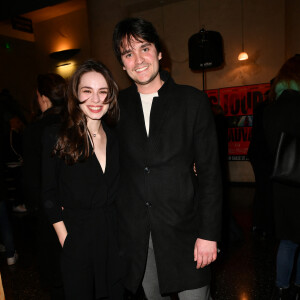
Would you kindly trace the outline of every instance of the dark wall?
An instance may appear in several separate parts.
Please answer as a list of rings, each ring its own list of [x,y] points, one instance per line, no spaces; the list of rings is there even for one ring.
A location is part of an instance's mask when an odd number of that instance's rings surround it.
[[[0,21],[2,20],[6,20],[19,15],[33,11],[39,9],[49,6],[50,6],[67,1],[65,0],[2,0],[0,3]]]
[[[0,91],[4,88],[8,89],[12,95],[18,102],[24,111],[27,116],[30,112],[30,104],[34,95],[35,84],[37,73],[38,61],[36,61],[36,56],[35,43],[2,36],[0,37]]]

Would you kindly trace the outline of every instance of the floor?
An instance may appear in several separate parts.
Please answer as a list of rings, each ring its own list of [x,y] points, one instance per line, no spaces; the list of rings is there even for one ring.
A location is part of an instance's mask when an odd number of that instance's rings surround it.
[[[214,266],[214,274],[213,287],[215,300],[266,300],[271,298],[271,294],[275,278],[275,264],[277,245],[275,239],[263,239],[253,235],[252,230],[252,204],[254,196],[254,186],[234,186],[230,188],[230,202],[234,219],[243,233],[243,240],[229,243],[225,250],[219,257]]]
[[[276,242],[271,239],[260,239],[254,236],[251,230],[252,224],[252,204],[254,193],[254,187],[250,185],[238,185],[230,186],[229,193],[230,204],[233,216],[239,229],[242,233],[242,239],[230,242],[226,245],[221,246],[221,251],[217,260],[213,266],[213,271],[212,292],[214,300],[249,300],[256,299],[260,300],[269,299],[273,284],[275,272],[274,265],[276,250]],[[49,300],[47,293],[41,289],[37,269],[35,237],[35,219],[29,215],[12,214],[12,218],[15,236],[16,245],[19,255],[19,260],[16,265],[8,267],[6,263],[4,253],[0,253],[0,269],[3,282],[6,300]]]

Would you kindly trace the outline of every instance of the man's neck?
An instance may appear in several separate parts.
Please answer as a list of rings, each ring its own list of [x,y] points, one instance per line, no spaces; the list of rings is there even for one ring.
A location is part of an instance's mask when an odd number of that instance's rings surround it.
[[[146,94],[150,94],[155,93],[161,88],[164,83],[164,81],[162,81],[159,74],[158,73],[158,77],[157,75],[156,78],[147,84],[143,85],[141,84],[137,84],[136,82],[137,88],[139,93]]]

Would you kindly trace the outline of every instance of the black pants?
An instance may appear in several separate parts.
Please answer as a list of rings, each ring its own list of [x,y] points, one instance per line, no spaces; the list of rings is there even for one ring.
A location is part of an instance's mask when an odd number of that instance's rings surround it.
[[[52,225],[47,220],[43,213],[39,212],[37,224],[37,242],[39,269],[40,278],[42,286],[45,290],[49,291],[52,300],[65,300],[64,295],[63,282],[61,273],[60,262],[61,246],[59,242],[56,234]]]
[[[94,276],[92,267],[88,266],[84,267],[79,270],[70,270],[70,265],[62,261],[62,270],[64,286],[65,294],[65,300],[96,300],[94,290]],[[124,288],[120,281],[110,288],[109,293],[109,297],[100,298],[100,299],[119,300],[124,300]]]

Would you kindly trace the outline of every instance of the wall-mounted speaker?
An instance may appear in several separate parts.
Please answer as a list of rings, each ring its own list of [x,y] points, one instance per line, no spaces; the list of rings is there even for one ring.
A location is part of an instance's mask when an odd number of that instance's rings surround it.
[[[207,31],[202,28],[199,32],[191,36],[188,42],[189,56],[189,67],[193,70],[202,70],[204,69],[220,67],[224,63],[223,54],[223,42],[222,37],[220,33],[215,31]]]

